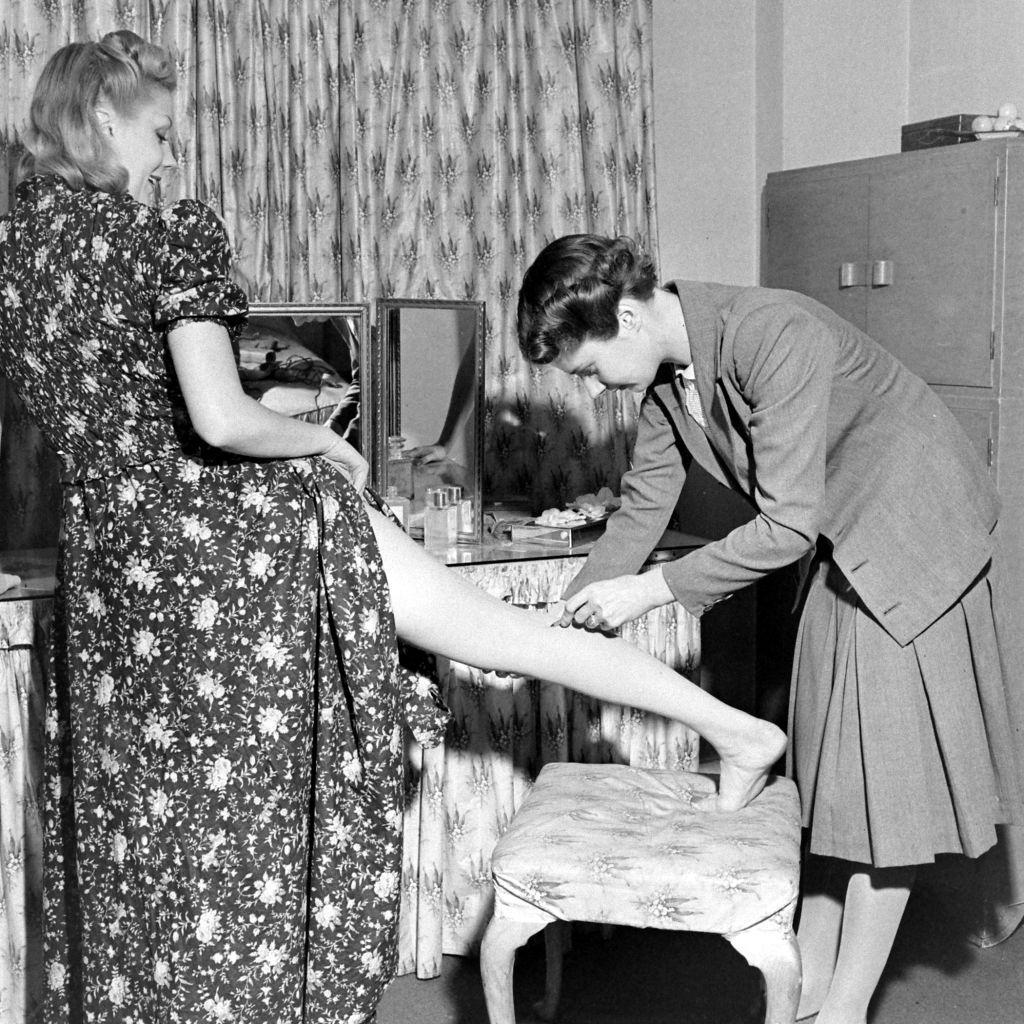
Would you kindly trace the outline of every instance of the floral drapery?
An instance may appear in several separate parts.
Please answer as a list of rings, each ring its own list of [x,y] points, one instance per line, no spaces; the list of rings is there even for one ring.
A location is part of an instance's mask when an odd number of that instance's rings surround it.
[[[651,0],[255,0],[241,4],[218,0],[6,0],[0,7],[0,76],[9,100],[0,110],[0,213],[10,204],[18,127],[25,121],[32,86],[47,56],[62,43],[126,26],[170,48],[180,74],[176,105],[180,169],[165,185],[164,200],[193,195],[210,203],[224,218],[237,252],[237,271],[253,298],[285,301],[479,297],[487,302],[486,409],[486,492],[490,497],[527,496],[536,504],[558,503],[607,483],[614,488],[626,461],[636,410],[633,396],[611,395],[595,404],[573,380],[525,364],[518,354],[514,327],[516,294],[522,272],[547,240],[579,230],[633,235],[655,252],[651,78]],[[0,546],[35,546],[55,522],[53,473],[14,407],[7,410],[7,464],[0,482],[4,505],[33,527],[32,536],[0,535]]]
[[[26,1022],[26,1007],[38,1004],[42,982],[43,899],[42,894],[42,765],[48,645],[53,603],[49,598],[35,601],[0,601],[0,852],[0,1022]]]

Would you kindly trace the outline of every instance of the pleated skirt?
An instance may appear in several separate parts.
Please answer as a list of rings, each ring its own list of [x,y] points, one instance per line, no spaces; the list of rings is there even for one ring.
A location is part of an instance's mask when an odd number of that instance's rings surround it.
[[[929,863],[941,852],[978,856],[996,842],[995,824],[1024,822],[1018,754],[1014,747],[993,610],[993,586],[986,571],[952,608],[909,644],[901,648],[871,616],[839,569],[827,558],[813,563],[797,639],[791,695],[789,768],[798,785],[810,852],[881,867]]]

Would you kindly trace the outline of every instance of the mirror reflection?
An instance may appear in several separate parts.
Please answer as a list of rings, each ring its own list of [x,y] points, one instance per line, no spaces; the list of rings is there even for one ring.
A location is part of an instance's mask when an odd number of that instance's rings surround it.
[[[378,443],[377,484],[383,494],[408,499],[409,530],[417,537],[422,529],[423,516],[431,489],[454,486],[462,489],[463,506],[459,532],[464,539],[479,539],[481,518],[482,446],[481,402],[484,303],[471,301],[383,300],[379,303],[383,423]]]
[[[369,399],[363,369],[368,363],[368,308],[363,304],[302,305],[298,304],[252,304],[246,326],[237,340],[239,371],[244,391],[274,411],[310,422],[328,424],[369,459],[371,450]]]

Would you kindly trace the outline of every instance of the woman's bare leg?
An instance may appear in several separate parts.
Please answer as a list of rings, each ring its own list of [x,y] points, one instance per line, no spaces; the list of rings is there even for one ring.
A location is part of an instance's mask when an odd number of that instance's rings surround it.
[[[556,682],[601,700],[638,707],[684,722],[713,744],[722,762],[716,807],[730,811],[748,804],[760,791],[771,768],[785,748],[785,734],[775,726],[725,705],[662,663],[624,641],[577,629],[550,628],[544,617],[493,598],[430,556],[383,516],[369,510],[388,579],[399,636],[420,647],[470,665],[506,671]]]

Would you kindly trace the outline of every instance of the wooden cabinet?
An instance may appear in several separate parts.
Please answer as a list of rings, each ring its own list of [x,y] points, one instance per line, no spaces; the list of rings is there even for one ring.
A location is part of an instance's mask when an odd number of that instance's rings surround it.
[[[884,345],[930,384],[990,388],[995,384],[994,366],[1001,325],[996,315],[1001,291],[1001,250],[1005,234],[1010,171],[1024,171],[1024,146],[988,142],[769,175],[765,205],[766,233],[765,285],[799,290],[826,303]]]

